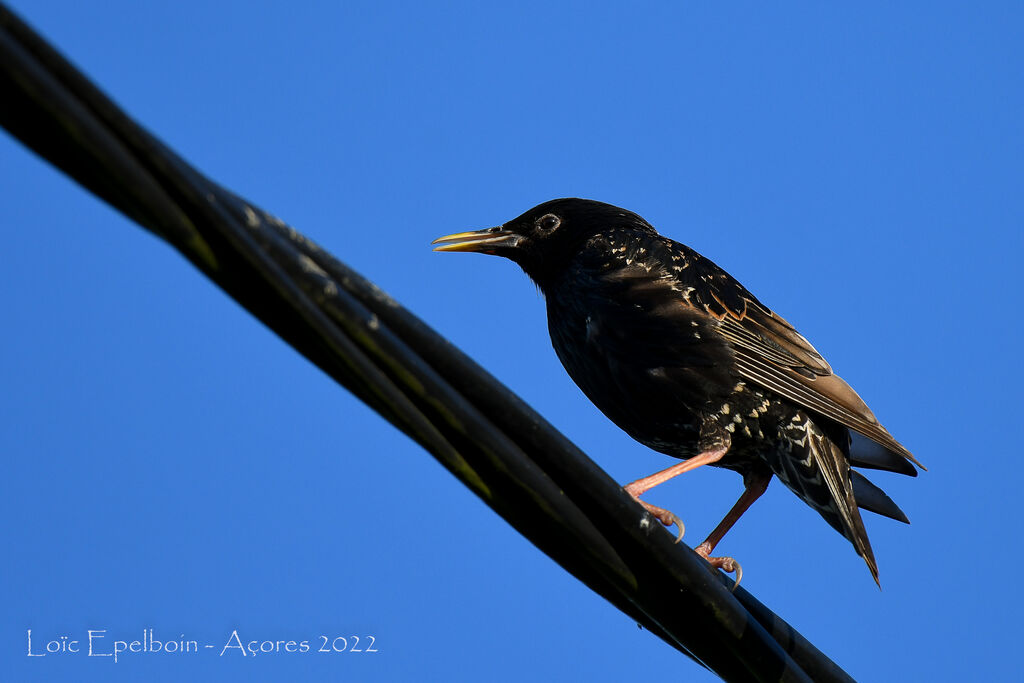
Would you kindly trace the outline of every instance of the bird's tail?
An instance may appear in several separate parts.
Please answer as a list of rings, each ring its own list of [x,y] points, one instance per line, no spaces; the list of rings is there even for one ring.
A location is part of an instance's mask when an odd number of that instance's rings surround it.
[[[864,559],[875,581],[879,583],[877,566],[867,534],[858,509],[847,451],[843,447],[811,421],[802,416],[807,425],[794,424],[806,437],[803,441],[805,448],[803,459],[796,452],[790,457],[772,459],[771,466],[780,480],[798,496],[814,509],[834,528],[851,541],[859,555]]]

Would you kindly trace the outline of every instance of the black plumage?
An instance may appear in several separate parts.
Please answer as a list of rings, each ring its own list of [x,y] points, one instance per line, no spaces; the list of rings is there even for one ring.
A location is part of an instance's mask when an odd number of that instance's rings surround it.
[[[889,434],[859,397],[800,334],[718,266],[686,246],[662,236],[637,214],[607,204],[582,199],[559,199],[541,204],[502,226],[435,239],[437,251],[474,251],[507,257],[520,265],[546,296],[550,337],[559,358],[578,387],[616,424],[641,443],[684,461],[625,487],[640,503],[665,524],[681,523],[672,513],[639,500],[640,494],[667,479],[706,463],[741,473],[746,490],[725,519],[697,549],[712,565],[739,572],[734,559],[707,557],[723,536],[775,476],[854,544],[877,582],[877,566],[857,507],[905,522],[907,518],[886,494],[849,466],[854,465],[916,476],[913,456]],[[851,450],[851,430],[864,437]]]

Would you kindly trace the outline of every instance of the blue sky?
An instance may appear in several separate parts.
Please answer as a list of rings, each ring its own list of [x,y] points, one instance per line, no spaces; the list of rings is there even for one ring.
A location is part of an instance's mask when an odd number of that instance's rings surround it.
[[[553,196],[584,196],[625,206],[716,261],[803,332],[930,471],[914,480],[881,473],[873,477],[907,512],[911,527],[866,514],[884,589],[879,591],[849,544],[776,481],[720,547],[743,562],[745,585],[859,680],[957,680],[1018,675],[1020,538],[1020,315],[1024,157],[1019,3],[892,3],[869,6],[659,3],[632,5],[518,3],[497,10],[480,3],[328,3],[290,7],[266,2],[84,3],[17,0],[12,6],[149,129],[215,179],[285,219],[371,278],[527,399],[619,481],[629,481],[673,462],[633,442],[604,418],[571,383],[549,347],[542,298],[515,265],[494,258],[431,253],[428,242],[441,234],[500,223]],[[5,561],[1,564],[0,679],[23,681],[332,680],[713,679],[596,596],[526,542],[422,451],[266,330],[168,248],[0,134],[0,201],[4,216],[0,272],[5,322],[0,341],[0,505]],[[647,496],[685,519],[692,545],[714,526],[742,489],[735,474],[710,469],[675,480]],[[107,641],[136,639],[151,627],[156,638],[214,645],[197,655],[27,656],[27,629],[41,642],[104,630]],[[311,652],[244,656],[226,645],[239,641],[309,641]],[[373,636],[377,653],[318,653],[322,637]]]

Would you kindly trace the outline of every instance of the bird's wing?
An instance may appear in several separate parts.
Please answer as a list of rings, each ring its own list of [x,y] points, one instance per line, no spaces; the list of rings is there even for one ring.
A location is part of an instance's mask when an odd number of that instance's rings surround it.
[[[688,277],[699,280],[690,298],[690,304],[700,307],[719,322],[718,331],[732,344],[739,374],[745,378],[809,409],[831,418],[873,440],[890,451],[922,467],[909,451],[893,438],[853,389],[832,371],[829,365],[810,343],[785,320],[763,305],[739,283],[716,265],[689,249],[687,259],[692,272]],[[916,474],[911,466],[895,470]]]

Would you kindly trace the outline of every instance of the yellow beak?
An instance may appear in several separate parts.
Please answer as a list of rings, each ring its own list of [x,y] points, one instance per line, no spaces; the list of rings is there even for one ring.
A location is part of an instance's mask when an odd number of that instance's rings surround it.
[[[431,243],[435,245],[434,251],[443,252],[467,252],[494,253],[496,247],[515,247],[520,240],[521,236],[500,226],[481,230],[457,233],[438,238]]]

